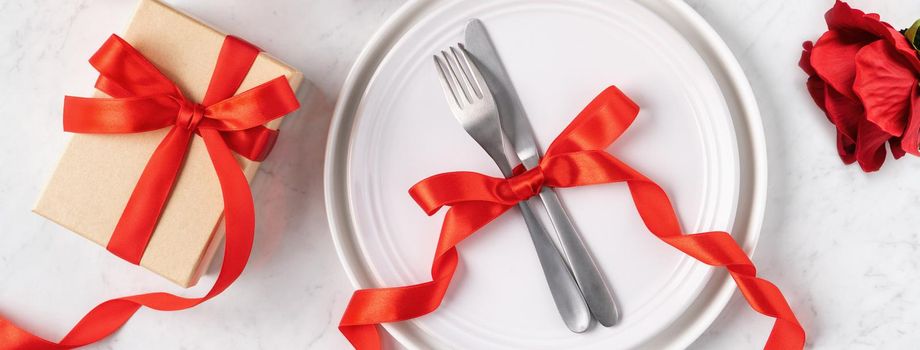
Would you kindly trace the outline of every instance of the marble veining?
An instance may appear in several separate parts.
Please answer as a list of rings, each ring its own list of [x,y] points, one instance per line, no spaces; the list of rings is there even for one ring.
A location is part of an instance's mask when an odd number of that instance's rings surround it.
[[[802,40],[815,39],[825,28],[822,16],[833,1],[687,0],[726,40],[751,81],[763,115],[767,139],[770,175],[766,222],[754,259],[763,274],[781,287],[809,333],[808,345],[815,349],[880,349],[913,348],[920,339],[920,295],[919,216],[912,211],[920,206],[920,161],[910,157],[887,164],[879,173],[863,174],[856,166],[844,167],[836,157],[832,128],[807,95],[797,63]],[[120,332],[90,349],[348,349],[348,345],[335,326],[352,290],[335,255],[325,217],[322,195],[322,163],[327,129],[337,95],[352,63],[372,33],[402,4],[403,0],[281,0],[265,2],[234,0],[170,0],[171,4],[251,41],[302,70],[312,84],[300,93],[305,107],[299,116],[287,120],[274,154],[263,165],[254,186],[259,226],[250,265],[239,281],[224,294],[192,310],[169,313],[141,310]],[[87,0],[65,2],[0,0],[0,111],[6,132],[0,143],[0,223],[0,313],[46,338],[59,339],[85,312],[102,300],[131,293],[163,290],[198,296],[214,281],[215,266],[196,288],[183,290],[139,268],[122,262],[97,246],[29,212],[69,138],[61,132],[60,112],[63,94],[88,95],[96,74],[85,61],[109,34],[125,27],[134,6],[133,1]],[[749,309],[737,294],[715,324],[691,348],[696,349],[760,348],[772,322]],[[909,0],[851,0],[855,7],[881,13],[886,21],[905,27],[920,17],[920,3]]]

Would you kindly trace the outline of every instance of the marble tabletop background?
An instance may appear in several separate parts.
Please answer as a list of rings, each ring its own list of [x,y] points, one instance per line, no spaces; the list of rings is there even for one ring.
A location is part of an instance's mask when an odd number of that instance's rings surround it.
[[[832,128],[812,103],[803,86],[804,76],[796,67],[802,40],[814,39],[824,30],[822,15],[832,4],[832,0],[687,0],[725,39],[750,79],[763,114],[769,156],[769,192],[764,230],[754,258],[762,273],[782,288],[809,334],[808,346],[815,349],[913,349],[920,340],[920,214],[920,160],[909,157],[886,165],[879,173],[865,174],[855,166],[844,167],[836,156]],[[285,134],[302,137],[282,137],[273,157],[265,162],[254,184],[259,228],[250,265],[237,283],[220,297],[193,309],[169,314],[142,309],[117,335],[89,347],[95,349],[346,349],[348,344],[335,327],[352,290],[337,259],[327,225],[322,196],[322,165],[326,133],[338,92],[355,58],[371,35],[404,0],[198,0],[170,0],[175,6],[254,42],[303,71],[313,85],[304,94],[305,116],[286,121]],[[88,241],[30,212],[69,137],[61,132],[60,108],[63,94],[87,95],[96,76],[86,61],[108,34],[119,31],[128,22],[135,2],[119,0],[0,0],[0,118],[4,122],[0,151],[0,313],[41,336],[59,340],[82,315],[100,301],[129,293],[164,290],[199,296],[214,279],[214,271],[197,287],[186,292],[139,268],[124,263]],[[737,293],[717,321],[691,348],[698,349],[750,349],[762,347],[772,321],[749,310]],[[890,22],[905,27],[920,16],[920,2],[913,0],[851,0],[853,6],[880,13]]]

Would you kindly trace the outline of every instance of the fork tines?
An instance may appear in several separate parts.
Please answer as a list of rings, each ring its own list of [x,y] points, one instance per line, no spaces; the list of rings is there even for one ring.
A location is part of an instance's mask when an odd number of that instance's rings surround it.
[[[490,97],[488,87],[484,84],[482,76],[478,68],[471,61],[462,44],[458,44],[458,46],[453,46],[446,50],[441,51],[441,55],[434,55],[434,60],[438,69],[440,79],[446,95],[455,108],[463,109],[481,99]]]

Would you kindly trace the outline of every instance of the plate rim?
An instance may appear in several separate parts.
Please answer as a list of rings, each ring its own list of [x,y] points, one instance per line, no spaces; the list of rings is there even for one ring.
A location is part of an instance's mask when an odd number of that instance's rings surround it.
[[[743,232],[742,248],[748,256],[752,256],[759,238],[765,212],[767,181],[767,161],[765,137],[761,115],[751,86],[739,63],[726,44],[710,25],[689,5],[679,0],[633,0],[659,16],[676,28],[676,23],[662,15],[662,11],[672,11],[692,32],[681,31],[682,35],[701,55],[719,85],[732,116],[738,146],[740,170],[739,198],[734,227],[736,232]],[[339,195],[347,193],[347,160],[350,156],[349,142],[357,108],[377,68],[394,44],[413,26],[418,18],[447,0],[409,0],[395,11],[368,40],[352,66],[339,94],[328,132],[324,162],[324,194],[327,219],[337,255],[350,282],[356,288],[376,287],[362,265],[363,256],[353,240],[354,226],[346,197]],[[722,312],[737,289],[726,271],[720,268],[713,275],[696,301],[668,329],[679,323],[686,324],[667,341],[645,344],[658,348],[685,348],[696,340]],[[402,345],[410,349],[431,349],[431,343],[415,335],[408,322],[383,324],[386,331]],[[732,92],[733,98],[726,96],[726,92]],[[703,54],[702,49],[708,50],[709,55]],[[737,125],[740,120],[745,125]]]

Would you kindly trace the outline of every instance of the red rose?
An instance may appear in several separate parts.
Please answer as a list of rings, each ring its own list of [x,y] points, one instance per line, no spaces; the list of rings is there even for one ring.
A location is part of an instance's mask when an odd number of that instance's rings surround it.
[[[849,164],[858,161],[862,169],[868,172],[878,170],[886,158],[885,143],[889,143],[895,160],[908,153],[920,156],[920,84],[920,58],[918,52],[904,35],[887,23],[880,21],[878,14],[866,14],[838,0],[835,5],[825,16],[828,29],[815,44],[806,41],[799,65],[809,76],[807,87],[813,98],[837,129],[838,152],[844,163]]]

